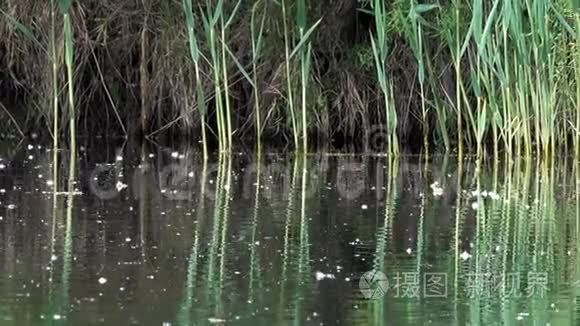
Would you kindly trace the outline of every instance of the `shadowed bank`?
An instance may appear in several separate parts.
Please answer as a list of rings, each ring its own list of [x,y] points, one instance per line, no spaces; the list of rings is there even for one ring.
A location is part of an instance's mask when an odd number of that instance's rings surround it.
[[[77,135],[139,135],[159,138],[178,137],[201,142],[205,148],[227,151],[243,143],[261,147],[262,143],[305,150],[309,147],[363,145],[360,139],[379,133],[385,138],[381,150],[395,154],[402,148],[424,152],[451,151],[498,155],[502,151],[516,155],[548,154],[578,148],[580,127],[579,94],[580,62],[576,43],[580,21],[573,1],[505,1],[459,0],[425,3],[406,1],[245,1],[83,1],[55,0],[51,2],[5,1],[0,6],[0,100],[4,105],[0,111],[9,128],[60,135],[75,126]]]

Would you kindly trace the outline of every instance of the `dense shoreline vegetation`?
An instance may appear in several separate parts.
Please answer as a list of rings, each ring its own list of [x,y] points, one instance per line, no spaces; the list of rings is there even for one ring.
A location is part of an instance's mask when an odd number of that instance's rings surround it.
[[[149,136],[178,135],[200,142],[206,154],[211,147],[227,153],[239,142],[252,142],[259,150],[263,141],[282,144],[303,150],[327,143],[358,144],[373,138],[373,149],[396,154],[403,148],[477,154],[505,152],[514,155],[551,154],[560,150],[580,152],[580,21],[578,0],[451,0],[435,2],[362,0],[279,0],[200,0],[82,1],[64,0],[40,1],[5,0],[0,6],[0,116],[13,131],[43,128],[74,141],[76,135],[112,134]]]

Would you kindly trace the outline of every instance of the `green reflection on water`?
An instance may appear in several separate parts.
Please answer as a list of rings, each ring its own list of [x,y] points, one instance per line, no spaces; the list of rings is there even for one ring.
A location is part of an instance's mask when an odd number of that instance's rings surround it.
[[[192,162],[197,177],[186,199],[176,202],[159,196],[151,186],[134,189],[139,198],[136,229],[137,249],[143,263],[131,267],[136,276],[132,290],[124,296],[100,298],[93,292],[118,290],[117,277],[109,277],[110,288],[95,283],[99,275],[89,271],[95,260],[78,250],[80,242],[90,237],[91,230],[82,227],[88,196],[52,195],[52,218],[43,226],[30,232],[47,234],[47,253],[40,256],[6,234],[26,235],[26,228],[3,228],[1,251],[4,261],[22,260],[31,271],[43,268],[42,291],[33,293],[31,300],[41,305],[9,304],[5,314],[20,325],[43,316],[42,322],[72,324],[83,320],[83,313],[101,311],[103,320],[128,321],[136,318],[146,324],[148,319],[180,325],[216,323],[302,325],[314,324],[401,325],[513,325],[528,324],[575,325],[578,320],[580,213],[578,163],[567,160],[484,162],[479,169],[473,161],[442,157],[434,160],[348,157],[344,164],[361,163],[355,179],[364,184],[364,191],[356,198],[347,199],[339,190],[336,174],[341,159],[307,155],[293,158],[273,169],[273,161],[260,154],[241,166],[233,156],[219,156],[215,162]],[[374,300],[365,299],[359,289],[359,277],[370,269],[384,273],[390,283],[385,295]],[[127,252],[108,243],[104,243],[103,271],[114,269],[122,281]],[[25,279],[33,276],[33,271],[16,278],[0,278],[0,299],[7,301]],[[445,275],[445,296],[426,296],[427,277],[431,272]],[[101,227],[110,234],[122,233],[123,212]],[[159,272],[153,289],[146,282],[145,273],[173,268],[164,278]],[[163,207],[174,206],[174,220],[155,220]],[[127,205],[128,196],[109,208],[108,215]],[[14,275],[19,268],[6,263],[5,275]],[[160,233],[162,241],[152,241],[152,232]],[[169,223],[185,236],[179,239]],[[281,172],[284,183],[277,179],[274,170]],[[159,296],[159,301],[150,300],[151,292]],[[139,177],[149,178],[155,174],[142,173]],[[114,204],[101,201],[102,208]],[[15,217],[6,210],[5,219]],[[94,301],[81,301],[90,296]]]

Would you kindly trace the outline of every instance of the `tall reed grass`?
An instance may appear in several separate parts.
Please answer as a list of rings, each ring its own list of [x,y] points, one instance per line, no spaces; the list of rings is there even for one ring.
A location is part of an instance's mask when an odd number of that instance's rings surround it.
[[[387,24],[387,11],[386,4],[380,0],[375,0],[373,8],[376,28],[377,28],[376,35],[371,37],[371,41],[375,63],[377,77],[379,82],[379,86],[384,99],[386,123],[387,135],[387,147],[390,154],[398,154],[398,143],[396,131],[397,123],[397,116],[396,111],[391,100],[391,96],[390,91],[392,90],[386,69],[386,61],[388,57],[388,42],[386,26]],[[425,136],[425,144],[428,143]]]
[[[69,133],[69,178],[68,191],[73,194],[74,190],[74,184],[76,176],[76,162],[77,156],[76,139],[77,135],[76,126],[76,110],[75,101],[74,78],[74,42],[73,27],[71,19],[72,0],[60,0],[60,10],[63,17],[64,43],[65,60],[67,81],[68,101]]]
[[[198,119],[203,153],[207,157],[214,130],[220,152],[227,152],[251,129],[261,151],[264,133],[290,139],[294,148],[308,151],[310,135],[349,135],[348,126],[356,126],[353,135],[361,135],[377,122],[386,128],[387,153],[398,155],[402,143],[414,142],[419,134],[424,152],[442,150],[486,156],[539,154],[547,156],[567,149],[570,141],[580,154],[580,17],[578,1],[570,0],[454,0],[439,4],[400,0],[389,3],[377,0],[360,2],[356,16],[370,18],[370,26],[365,26],[355,39],[353,50],[338,42],[333,49],[321,48],[335,30],[342,6],[332,6],[320,11],[324,5],[304,0],[282,0],[273,4],[260,0],[249,3],[240,1],[206,0],[198,4],[190,0],[182,0],[178,10],[186,15],[181,26],[167,26],[153,19],[146,25],[164,29],[160,35],[176,35],[142,51],[151,50],[154,54],[138,57],[193,63],[188,67],[166,64],[158,67],[152,62],[139,63],[142,72],[152,74],[151,87],[160,89],[152,106],[158,109],[157,132],[167,131],[163,119],[190,121],[192,113]],[[0,5],[4,20],[0,25],[0,33],[7,35],[0,45],[22,44],[22,51],[32,48],[49,59],[51,67],[46,84],[50,85],[52,127],[56,154],[61,121],[68,120],[71,150],[75,151],[76,121],[97,114],[89,109],[77,112],[75,94],[88,93],[90,76],[75,85],[75,73],[80,75],[90,66],[81,55],[88,44],[105,44],[109,26],[100,26],[94,34],[72,20],[72,0],[53,0],[44,8],[50,11],[45,23],[35,23],[19,9]],[[172,96],[171,87],[192,90],[196,108],[168,119],[163,113],[166,102],[178,106],[189,101],[166,101]],[[59,83],[66,79],[67,111],[60,107]],[[157,7],[153,3],[150,9],[170,15],[175,8],[172,3]],[[83,30],[90,42],[75,42],[74,31]],[[59,58],[64,58],[65,78],[60,73]],[[120,120],[137,116],[128,110]],[[77,2],[74,7],[86,10],[86,3]],[[106,52],[106,44],[99,53],[91,48],[96,57]],[[121,94],[124,86],[115,85],[116,93]]]
[[[183,4],[186,20],[188,33],[190,54],[195,68],[196,98],[198,111],[201,118],[201,128],[203,152],[204,158],[208,158],[208,150],[206,130],[206,117],[205,96],[202,83],[200,70],[201,56],[196,35],[196,26],[195,17],[193,13],[193,7],[192,0],[183,0]]]

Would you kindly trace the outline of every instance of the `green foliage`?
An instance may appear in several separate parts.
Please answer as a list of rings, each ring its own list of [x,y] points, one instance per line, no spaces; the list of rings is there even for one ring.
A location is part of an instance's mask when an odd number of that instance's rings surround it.
[[[10,64],[11,73],[28,73],[27,81],[42,80],[41,72],[31,72],[26,58],[35,55],[54,65],[49,87],[55,100],[54,115],[60,114],[58,98],[66,84],[68,93],[69,113],[74,114],[75,87],[91,87],[74,83],[78,73],[104,62],[113,62],[106,74],[123,80],[109,83],[135,85],[135,75],[151,85],[138,85],[154,94],[154,102],[190,107],[192,102],[180,100],[176,96],[195,95],[195,108],[166,115],[178,119],[199,118],[204,145],[208,143],[204,129],[214,130],[221,150],[232,151],[234,136],[247,134],[245,128],[254,127],[259,144],[263,130],[286,136],[292,134],[295,148],[306,147],[308,134],[323,128],[344,127],[350,119],[360,135],[369,124],[384,123],[388,133],[389,151],[396,155],[400,138],[411,130],[423,132],[424,147],[441,142],[447,151],[453,151],[451,137],[456,136],[458,148],[466,144],[470,151],[484,155],[492,144],[496,155],[502,149],[511,154],[554,153],[557,148],[565,148],[571,135],[580,152],[580,0],[459,0],[441,1],[377,0],[359,1],[358,15],[369,15],[371,27],[339,25],[352,13],[343,11],[346,1],[327,6],[306,0],[255,1],[251,2],[215,0],[168,2],[148,2],[147,15],[129,4],[120,4],[110,12],[137,13],[127,25],[123,15],[106,19],[90,17],[90,10],[107,8],[94,0],[74,3],[70,0],[53,0],[50,13],[60,15],[49,20],[33,10],[43,10],[42,2],[28,10],[22,4],[0,5],[2,39],[0,47],[12,51],[0,59]],[[328,35],[342,33],[357,29],[357,35],[348,40],[350,46],[337,42],[334,48],[320,48]],[[353,106],[336,110],[324,108],[316,101],[323,92],[330,106],[339,107],[346,102]],[[240,89],[252,89],[252,107],[243,103]],[[131,71],[131,59],[139,53],[143,71]],[[331,125],[320,123],[320,112],[330,115]],[[119,66],[128,66],[126,76],[119,77]],[[98,56],[115,53],[115,58],[103,60]],[[30,89],[48,89],[45,84],[39,83]],[[67,69],[66,77],[58,66],[63,62]],[[76,93],[95,94],[93,88]],[[130,50],[118,45],[130,43]],[[126,112],[126,119],[137,116]]]
[[[358,67],[362,70],[367,71],[373,69],[374,65],[374,57],[373,50],[371,46],[363,45],[357,45],[352,49],[353,59]]]

